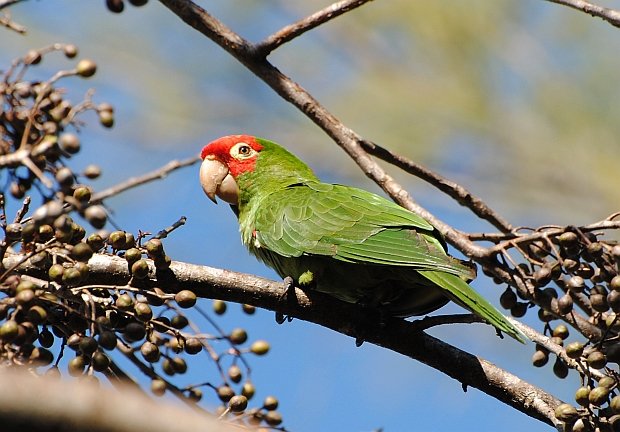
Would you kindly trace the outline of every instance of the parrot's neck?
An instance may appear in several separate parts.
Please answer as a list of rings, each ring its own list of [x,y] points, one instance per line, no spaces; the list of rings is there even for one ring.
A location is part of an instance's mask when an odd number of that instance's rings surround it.
[[[300,160],[283,148],[265,140],[259,142],[264,146],[253,170],[240,174],[235,179],[239,189],[239,199],[238,204],[240,229],[243,241],[248,247],[252,246],[256,214],[259,208],[268,202],[269,196],[275,192],[295,184],[319,181],[310,168]]]

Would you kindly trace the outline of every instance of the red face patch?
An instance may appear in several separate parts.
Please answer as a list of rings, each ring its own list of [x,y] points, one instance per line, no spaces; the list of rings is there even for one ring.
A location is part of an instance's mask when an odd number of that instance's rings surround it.
[[[232,176],[236,177],[240,174],[246,172],[253,171],[256,163],[256,159],[263,146],[256,141],[255,137],[247,135],[229,135],[213,141],[204,147],[201,152],[201,158],[204,159],[209,156],[218,160],[227,166]]]

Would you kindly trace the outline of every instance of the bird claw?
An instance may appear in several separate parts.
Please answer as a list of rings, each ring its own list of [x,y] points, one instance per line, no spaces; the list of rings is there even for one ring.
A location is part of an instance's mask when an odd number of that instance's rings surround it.
[[[360,347],[366,340],[368,335],[374,333],[374,332],[383,330],[387,325],[388,320],[390,317],[388,310],[384,307],[370,304],[363,301],[356,303],[366,310],[366,320],[361,324],[357,325],[356,332],[355,343],[356,347]]]
[[[284,287],[284,291],[280,296],[280,300],[289,300],[294,296],[295,292],[294,280],[292,277],[288,276],[283,279]]]
[[[282,324],[285,322],[291,322],[293,319],[293,317],[289,315],[286,315],[280,312],[276,312],[275,315],[275,319],[277,324]]]
[[[291,302],[296,299],[295,295],[295,291],[294,278],[288,276],[283,279],[284,287],[284,291],[280,294],[279,299],[281,301],[285,301]],[[282,324],[285,322],[290,322],[294,319],[291,315],[286,315],[280,312],[276,312],[275,319],[277,324]]]

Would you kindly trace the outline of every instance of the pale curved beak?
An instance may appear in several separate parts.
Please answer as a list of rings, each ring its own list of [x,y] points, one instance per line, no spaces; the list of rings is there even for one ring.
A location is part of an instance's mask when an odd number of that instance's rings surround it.
[[[213,202],[217,204],[216,195],[223,200],[231,204],[237,205],[239,192],[238,187],[234,179],[225,165],[217,159],[207,156],[203,161],[200,168],[200,182],[205,193]]]

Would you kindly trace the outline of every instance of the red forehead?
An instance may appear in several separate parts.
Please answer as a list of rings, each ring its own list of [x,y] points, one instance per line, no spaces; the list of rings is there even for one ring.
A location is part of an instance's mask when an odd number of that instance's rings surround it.
[[[254,150],[258,151],[262,150],[263,146],[259,144],[253,136],[247,135],[229,135],[217,139],[209,143],[202,149],[201,158],[203,159],[208,155],[218,156],[221,160],[226,160],[232,147],[238,143],[243,142],[251,146]]]

